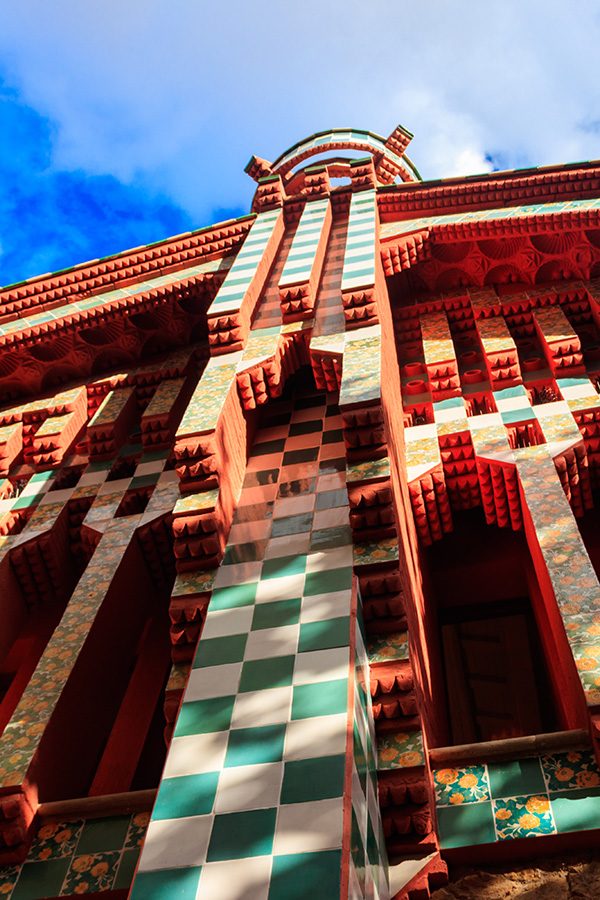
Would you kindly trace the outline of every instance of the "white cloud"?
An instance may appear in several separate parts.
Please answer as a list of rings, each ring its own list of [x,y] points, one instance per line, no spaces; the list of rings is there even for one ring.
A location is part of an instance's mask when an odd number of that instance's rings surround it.
[[[579,125],[599,117],[600,83],[594,68],[600,33],[597,6],[590,0],[568,6],[556,0],[431,1],[412,5],[391,0],[304,1],[301,10],[296,3],[235,0],[219,4],[173,0],[110,0],[82,3],[77,0],[23,0],[4,9],[0,46],[7,76],[30,104],[56,124],[53,166],[109,174],[163,191],[203,221],[213,207],[248,204],[253,187],[241,170],[251,153],[273,157],[302,136],[330,126],[350,124],[386,133],[399,121],[417,134],[409,153],[425,178],[486,171],[486,153],[499,154],[507,166],[541,164],[600,156],[600,134]]]

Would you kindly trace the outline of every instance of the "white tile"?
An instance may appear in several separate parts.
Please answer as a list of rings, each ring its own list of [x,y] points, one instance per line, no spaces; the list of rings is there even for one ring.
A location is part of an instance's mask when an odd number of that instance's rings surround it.
[[[231,527],[228,540],[228,544],[235,544],[251,542],[264,539],[270,535],[271,527],[271,519],[267,519],[260,521],[255,521],[240,523]]]
[[[167,470],[161,472],[157,481],[157,485],[164,486],[168,484],[174,484],[179,482],[179,477],[175,470]]]
[[[222,665],[192,669],[185,694],[186,702],[203,699],[233,695],[237,693],[239,684],[242,666],[241,662]]]
[[[257,561],[236,563],[231,565],[221,565],[218,570],[215,578],[214,587],[225,587],[242,584],[255,582],[259,580],[262,567],[262,560]]]
[[[146,834],[138,871],[148,871],[165,868],[202,865],[204,863],[213,819],[210,815],[155,821],[151,821]]]
[[[202,633],[202,638],[210,638],[244,633],[250,630],[253,616],[254,607],[252,606],[221,610],[209,610]]]
[[[214,809],[215,813],[222,813],[261,808],[272,808],[278,805],[283,775],[283,762],[271,763],[225,768],[220,773],[217,789]]]
[[[300,629],[299,623],[272,628],[256,630],[249,633],[244,656],[244,660],[257,659],[266,659],[271,657],[296,654],[298,645]]]
[[[351,606],[351,590],[340,591],[305,597],[302,598],[300,617],[300,623],[319,621],[349,614]]]
[[[334,715],[316,717],[290,721],[286,728],[284,755],[284,760],[294,760],[312,758],[316,756],[322,756],[342,754],[346,752],[348,732],[348,716],[344,713]]]
[[[292,424],[305,421],[312,421],[320,418],[324,415],[325,409],[325,404],[310,407],[303,409],[295,409],[290,420]]]
[[[297,481],[301,481],[308,479],[317,475],[319,469],[319,465],[317,460],[309,462],[291,464],[287,466],[283,466],[280,471],[279,481],[282,483]]]
[[[292,450],[305,449],[311,449],[315,447],[319,447],[321,443],[321,433],[319,430],[318,432],[293,436],[286,439],[285,450],[287,452]]]
[[[323,444],[319,453],[319,460],[336,459],[345,457],[346,449],[344,442],[335,443]]]
[[[315,501],[315,493],[311,493],[303,495],[281,498],[275,501],[273,514],[273,518],[278,518],[290,515],[295,515],[310,512],[314,509]]]
[[[112,481],[105,481],[100,487],[98,491],[98,496],[126,491],[129,488],[132,478],[128,477]],[[81,484],[82,480],[81,478],[79,484]]]
[[[299,653],[296,659],[293,677],[293,684],[315,683],[347,677],[349,670],[349,647],[336,648]]]
[[[280,467],[282,461],[283,451],[280,451],[275,453],[255,456],[248,459],[247,464],[246,471],[262,471]]]
[[[40,505],[45,505],[68,501],[75,490],[75,487],[59,490],[46,492],[41,498]]]
[[[317,483],[317,491],[320,492],[331,490],[335,490],[346,487],[345,473],[341,472],[335,472],[337,473],[332,473],[319,477]]]
[[[80,478],[78,482],[77,487],[103,484],[102,483],[106,480],[108,473],[108,469],[106,470],[102,470],[90,472],[85,472]]]
[[[300,574],[268,579],[264,579],[259,582],[256,594],[256,603],[261,603],[284,599],[288,599],[301,597],[303,592],[305,577],[304,572]]]
[[[216,732],[178,737],[173,737],[167,757],[163,774],[164,778],[183,776],[193,774],[219,771],[223,766],[229,733],[228,731]]]
[[[196,896],[198,900],[267,900],[269,891],[272,862],[272,856],[263,856],[209,863],[205,864],[202,870]]]
[[[307,573],[327,571],[333,569],[351,566],[353,562],[353,552],[352,543],[345,546],[314,552],[308,555],[306,569]]]
[[[344,506],[331,509],[316,511],[314,515],[313,524],[313,530],[317,530],[347,525],[349,524],[349,511],[347,506]]]
[[[307,554],[310,548],[310,541],[311,537],[310,532],[278,537],[270,539],[264,555],[264,559],[270,559],[288,555],[299,554]]]
[[[343,798],[337,798],[304,803],[288,804],[280,807],[277,822],[273,850],[274,855],[306,852],[341,848],[342,838]]]
[[[138,464],[135,471],[135,477],[162,472],[163,469],[166,463],[166,459],[160,459],[158,460],[154,460]],[[176,473],[173,474],[177,477]]]
[[[239,693],[235,699],[231,722],[231,728],[239,728],[284,723],[288,722],[290,718],[293,691],[292,686],[285,686],[257,691]]]

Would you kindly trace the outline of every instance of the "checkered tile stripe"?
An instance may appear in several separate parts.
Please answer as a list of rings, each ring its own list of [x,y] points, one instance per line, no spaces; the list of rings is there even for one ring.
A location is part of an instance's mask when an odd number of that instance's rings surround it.
[[[209,309],[209,314],[219,313],[221,311],[239,309],[246,293],[255,275],[276,225],[278,219],[283,213],[279,208],[258,214],[234,262]]]
[[[342,291],[373,285],[375,280],[376,233],[377,217],[377,203],[375,190],[366,190],[352,195],[348,223],[348,230],[344,260],[342,282]]]
[[[312,893],[333,898],[340,895],[344,814],[344,777],[348,744],[348,691],[354,675],[350,667],[352,580],[352,549],[345,484],[345,461],[339,410],[318,396],[297,401],[274,404],[253,448],[223,563],[217,572],[208,614],[180,711],[132,894],[134,898],[159,897],[179,889],[182,897],[263,898],[306,897]]]
[[[279,283],[280,288],[287,287],[305,282],[309,280],[326,217],[329,205],[329,197],[325,199],[307,202],[302,213]]]

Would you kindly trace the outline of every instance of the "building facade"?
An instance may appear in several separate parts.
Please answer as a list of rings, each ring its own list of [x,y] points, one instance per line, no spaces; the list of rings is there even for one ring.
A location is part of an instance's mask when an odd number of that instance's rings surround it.
[[[425,898],[448,881],[448,863],[528,859],[597,845],[600,823],[600,543],[596,510],[600,481],[600,163],[583,163],[424,182],[405,153],[412,135],[399,126],[387,139],[361,130],[332,130],[301,141],[272,163],[253,156],[246,171],[258,183],[250,215],[5,288],[0,301],[0,895],[15,900],[97,893],[136,900],[295,900],[299,898]]]

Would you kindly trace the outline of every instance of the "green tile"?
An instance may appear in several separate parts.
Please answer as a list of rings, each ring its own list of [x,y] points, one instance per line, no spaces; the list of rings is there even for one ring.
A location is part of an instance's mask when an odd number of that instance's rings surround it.
[[[114,890],[127,889],[131,884],[139,856],[139,848],[127,850],[122,853],[121,859],[113,887]]]
[[[296,685],[293,690],[292,713],[292,719],[299,719],[347,712],[347,701],[348,683],[346,678],[333,680],[320,682],[314,684]]]
[[[170,778],[164,778],[161,782],[152,815],[153,820],[169,819],[208,814],[212,811],[219,773],[214,772]]]
[[[437,809],[439,838],[442,848],[458,847],[479,844],[493,843],[496,839],[492,806],[490,800],[463,806],[441,807]]]
[[[270,579],[305,573],[306,564],[306,555],[294,555],[292,556],[285,556],[267,560],[263,564],[261,574],[261,579]]]
[[[39,862],[27,863],[23,866],[16,885],[10,897],[18,900],[39,900],[37,898],[57,896],[60,892],[62,885],[67,873],[71,859],[67,857],[62,859],[56,859]]]
[[[321,432],[323,427],[323,423],[321,419],[317,419],[315,420],[311,420],[295,423],[290,426],[289,433],[290,437],[314,433]]]
[[[314,622],[304,623],[300,625],[299,652],[341,647],[349,645],[350,635],[350,617],[346,616]]]
[[[139,873],[135,879],[132,892],[129,896],[129,900],[195,900],[202,867],[164,869]]]
[[[325,571],[310,573],[306,576],[304,594],[306,596],[351,589],[352,581],[352,567],[344,567]]]
[[[343,441],[343,429],[333,429],[324,432],[322,441],[323,445],[341,442]]]
[[[348,546],[352,544],[352,533],[349,526],[335,526],[337,527],[316,530],[312,531],[310,548],[312,552],[327,549],[331,549],[344,546]]]
[[[243,663],[239,691],[244,692],[260,690],[291,685],[295,661],[295,655],[272,657],[268,659],[249,660]]]
[[[281,803],[295,803],[312,801],[342,796],[344,787],[345,755],[339,755],[300,760],[287,762],[284,767],[284,773],[281,794]]]
[[[284,855],[274,857],[268,900],[304,900],[308,897],[319,898],[334,898],[340,896],[341,850],[329,850],[318,852]]]
[[[214,588],[209,606],[211,610],[220,610],[253,605],[255,601],[255,597],[258,584],[257,582],[250,582],[226,587]]]
[[[111,850],[121,850],[124,844],[130,821],[130,816],[119,816],[87,821],[80,836],[77,848],[77,854],[91,854]]]
[[[208,667],[222,664],[239,662],[243,660],[247,638],[247,633],[214,638],[200,639],[193,665],[194,668]]]
[[[342,488],[343,489],[338,489],[319,492],[316,497],[316,510],[325,510],[333,508],[343,507],[348,505],[348,495],[346,489]]]
[[[299,622],[301,607],[301,598],[293,598],[284,600],[258,604],[255,607],[252,624],[252,630],[257,630],[295,624]]]
[[[529,794],[546,793],[546,788],[539,760],[538,758],[527,759],[488,764],[488,774],[492,797],[496,799],[506,797]]]
[[[304,449],[286,451],[283,456],[283,466],[294,465],[299,463],[316,461],[319,453],[319,447]]]
[[[187,702],[182,704],[178,717],[174,733],[175,737],[227,730],[230,725],[235,696],[227,696]]]
[[[263,442],[255,445],[252,450],[251,457],[255,457],[263,455],[270,455],[279,452],[283,452],[285,444],[285,438]]]
[[[221,565],[233,565],[244,562],[254,562],[263,561],[268,543],[267,538],[238,544],[233,544],[227,548]]]
[[[151,473],[144,475],[133,477],[129,485],[129,489],[136,489],[144,487],[149,487],[155,485],[158,481],[159,477],[161,473],[157,472],[155,473]]]
[[[312,512],[288,516],[273,520],[271,537],[277,537],[310,532],[313,518]]]
[[[253,857],[267,855],[272,852],[277,809],[273,808],[264,809],[216,815],[213,826],[207,854],[207,861],[213,861]]]
[[[600,788],[585,788],[554,793],[550,793],[551,808],[558,833],[595,829],[600,828]]]
[[[250,728],[234,729],[230,732],[224,767],[229,767],[281,761],[283,755],[283,751],[286,727],[284,723]]]

